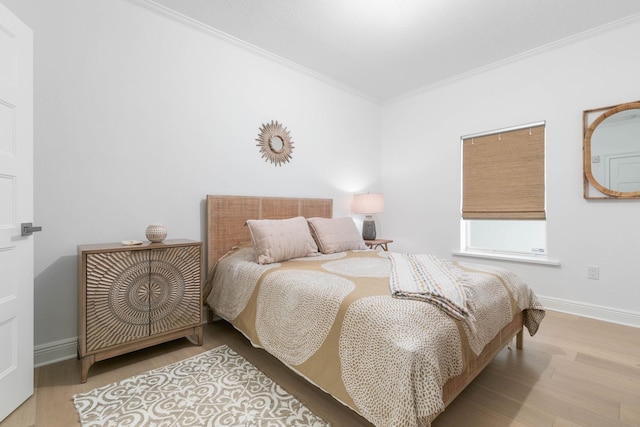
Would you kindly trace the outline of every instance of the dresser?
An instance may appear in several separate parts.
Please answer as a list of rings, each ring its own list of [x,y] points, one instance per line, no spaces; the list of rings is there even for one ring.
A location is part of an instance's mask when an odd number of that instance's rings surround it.
[[[86,383],[89,369],[95,362],[178,338],[187,337],[200,346],[203,341],[202,316],[202,243],[189,240],[166,240],[160,243],[147,242],[134,246],[126,246],[120,243],[78,245],[78,282],[79,286],[78,353],[81,360],[81,381]]]

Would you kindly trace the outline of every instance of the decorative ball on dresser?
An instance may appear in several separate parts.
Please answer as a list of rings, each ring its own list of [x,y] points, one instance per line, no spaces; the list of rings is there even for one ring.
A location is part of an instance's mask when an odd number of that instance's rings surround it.
[[[166,238],[167,234],[167,229],[165,225],[158,223],[154,223],[149,225],[146,229],[146,234],[147,239],[151,242],[156,243],[162,242]]]

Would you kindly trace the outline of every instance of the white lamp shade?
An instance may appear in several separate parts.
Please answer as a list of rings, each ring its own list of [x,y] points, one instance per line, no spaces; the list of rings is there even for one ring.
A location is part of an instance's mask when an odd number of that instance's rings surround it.
[[[373,214],[382,213],[384,210],[384,194],[380,193],[367,193],[363,194],[358,194],[354,195],[353,200],[352,209],[353,213],[368,214]]]

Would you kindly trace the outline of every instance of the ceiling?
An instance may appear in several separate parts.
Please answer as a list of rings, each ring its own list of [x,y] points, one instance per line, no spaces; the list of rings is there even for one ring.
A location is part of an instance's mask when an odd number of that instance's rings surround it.
[[[198,22],[300,66],[374,100],[384,101],[468,72],[621,20],[640,18],[640,1],[632,0],[415,0],[149,0]]]

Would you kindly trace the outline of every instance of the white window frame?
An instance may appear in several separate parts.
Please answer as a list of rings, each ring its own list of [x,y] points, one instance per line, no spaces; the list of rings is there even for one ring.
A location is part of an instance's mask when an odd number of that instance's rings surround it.
[[[543,220],[535,220],[544,222],[544,235],[542,239],[545,247],[532,249],[528,251],[524,250],[506,250],[495,247],[474,247],[470,244],[471,240],[471,232],[469,224],[473,221],[493,221],[491,220],[466,220],[462,218],[463,180],[463,140],[471,138],[517,130],[529,127],[544,125],[545,129],[545,206],[546,211],[546,137],[546,123],[544,122],[531,123],[523,125],[470,135],[460,137],[460,172],[461,176],[460,199],[460,250],[452,252],[456,255],[481,258],[499,259],[532,263],[555,265],[560,265],[559,261],[551,259],[547,256],[548,250],[547,227],[547,219]],[[521,220],[499,220],[502,221],[523,221]]]

